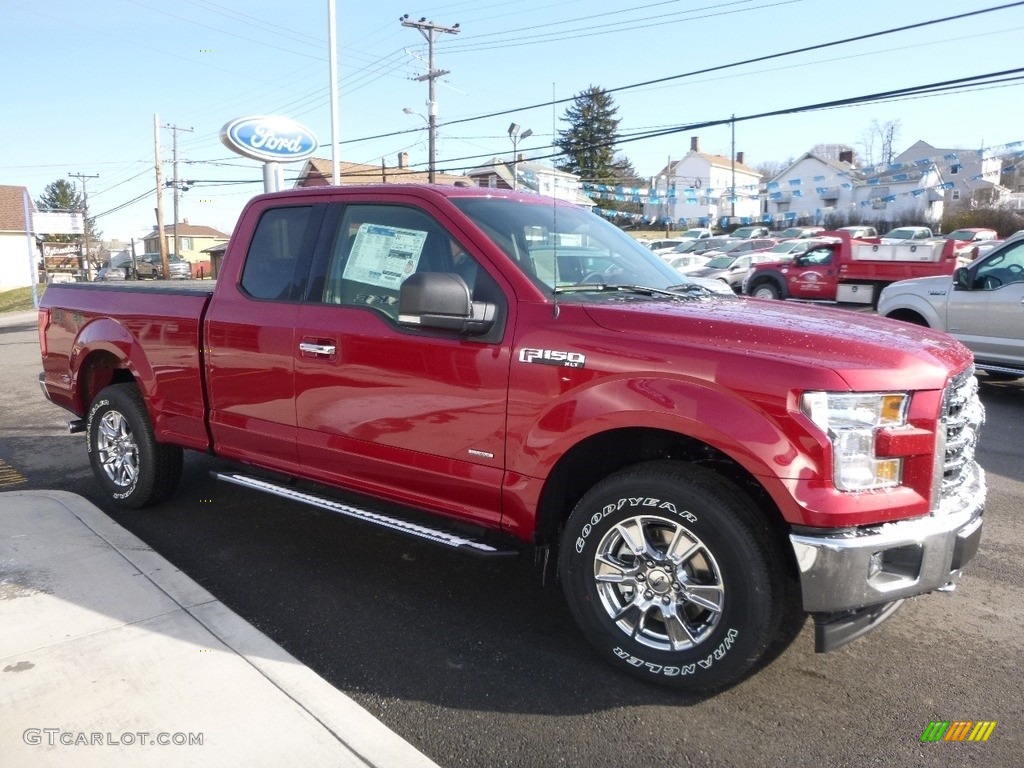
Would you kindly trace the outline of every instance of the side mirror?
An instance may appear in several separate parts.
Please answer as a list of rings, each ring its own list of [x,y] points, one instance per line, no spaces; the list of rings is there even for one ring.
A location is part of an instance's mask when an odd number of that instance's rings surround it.
[[[953,274],[953,278],[954,288],[957,290],[970,290],[970,276],[968,268],[964,267],[958,267]]]
[[[398,323],[408,327],[431,328],[454,331],[472,335],[484,334],[493,327],[497,314],[496,304],[484,302],[473,302],[468,286],[460,275],[453,273],[428,273],[413,273],[402,283],[399,294]]]

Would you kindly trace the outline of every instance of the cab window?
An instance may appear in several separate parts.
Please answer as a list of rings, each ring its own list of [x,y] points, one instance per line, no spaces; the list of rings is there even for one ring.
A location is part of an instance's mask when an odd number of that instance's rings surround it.
[[[418,272],[448,272],[458,274],[466,283],[474,300],[495,301],[499,293],[497,286],[461,244],[436,221],[421,211],[403,206],[379,205],[348,205],[345,210],[334,238],[320,300],[324,303],[368,308],[393,320],[397,319],[399,292],[402,284],[409,276]]]

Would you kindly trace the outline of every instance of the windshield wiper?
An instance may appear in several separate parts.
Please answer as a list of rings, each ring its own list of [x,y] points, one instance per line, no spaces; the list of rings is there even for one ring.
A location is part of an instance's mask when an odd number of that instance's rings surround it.
[[[703,286],[693,283],[682,284],[665,289],[629,284],[613,284],[593,283],[562,286],[555,286],[553,290],[555,294],[583,292],[624,292],[675,298],[685,298],[687,294],[696,292],[713,293]]]

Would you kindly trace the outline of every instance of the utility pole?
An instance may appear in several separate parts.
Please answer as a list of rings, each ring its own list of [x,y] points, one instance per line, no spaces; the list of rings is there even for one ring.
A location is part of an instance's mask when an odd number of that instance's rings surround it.
[[[193,128],[181,128],[175,125],[167,125],[166,127],[172,131],[172,161],[173,179],[171,184],[173,188],[173,212],[172,235],[175,254],[180,255],[180,249],[176,231],[177,224],[179,220],[179,201],[182,185],[179,180],[178,167],[178,155],[177,134],[180,132],[193,132]]]
[[[437,104],[435,94],[435,80],[449,73],[448,70],[435,70],[435,58],[434,51],[436,38],[440,34],[458,34],[460,24],[449,27],[442,26],[427,21],[425,17],[417,21],[409,21],[407,14],[400,18],[402,26],[418,29],[428,42],[428,71],[425,75],[415,78],[418,81],[428,80],[429,87],[428,110],[428,141],[429,151],[428,180],[431,184],[435,183],[436,173],[436,130]]]
[[[157,202],[156,213],[159,244],[159,250],[161,257],[161,265],[164,278],[169,280],[169,266],[163,219],[163,175],[160,145],[159,120],[158,115],[154,113],[154,134]]]
[[[69,177],[77,178],[81,181],[83,189],[83,222],[84,244],[84,256],[80,268],[85,278],[89,278],[88,272],[89,256],[89,237],[88,214],[88,201],[86,183],[88,179],[100,178],[98,174],[90,175],[80,173],[76,174],[68,173]]]

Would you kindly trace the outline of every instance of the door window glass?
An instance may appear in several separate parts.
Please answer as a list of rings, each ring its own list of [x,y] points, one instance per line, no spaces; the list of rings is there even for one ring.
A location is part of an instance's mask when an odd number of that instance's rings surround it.
[[[297,283],[296,267],[300,259],[312,208],[307,206],[296,206],[270,209],[263,213],[258,223],[248,250],[240,286],[253,298],[285,300],[296,298],[301,288]]]
[[[1024,282],[1024,241],[1012,247],[994,254],[980,265],[975,276],[975,287],[984,290],[994,290],[1008,284]]]
[[[478,299],[484,282],[494,285],[493,281],[457,241],[435,220],[418,210],[400,206],[351,205],[346,207],[331,253],[322,299],[324,303],[369,307],[393,319],[397,318],[399,291],[402,283],[412,274],[419,272],[448,272],[458,274],[466,283],[474,299]]]

